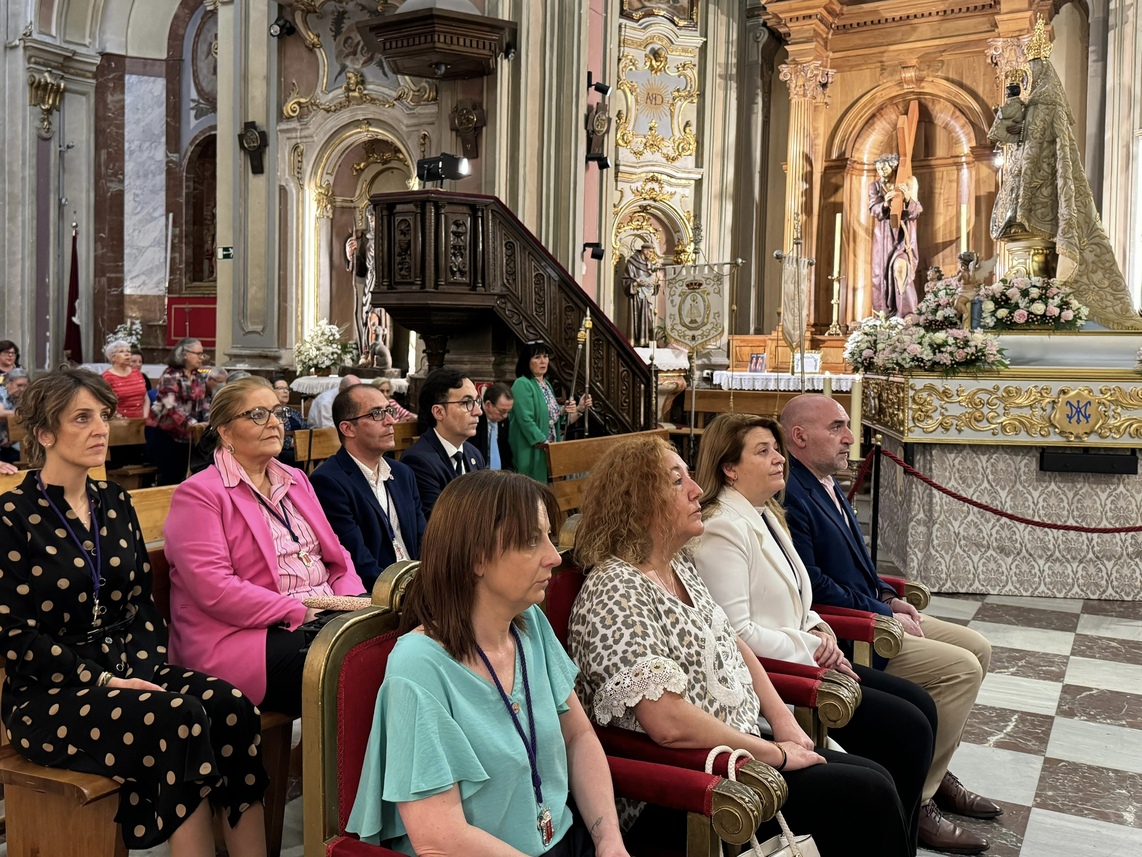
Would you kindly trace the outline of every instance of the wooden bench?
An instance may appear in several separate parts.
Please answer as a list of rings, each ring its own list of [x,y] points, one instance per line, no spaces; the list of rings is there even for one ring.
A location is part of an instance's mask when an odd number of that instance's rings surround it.
[[[293,431],[295,464],[307,473],[311,473],[316,466],[336,453],[341,446],[335,427],[316,429],[301,429]]]
[[[19,486],[27,476],[28,470],[21,470],[13,474],[0,475],[0,494],[5,493]],[[89,477],[98,481],[107,479],[107,474],[105,466],[101,465],[100,466],[89,469]]]
[[[404,451],[413,445],[419,437],[419,430],[418,423],[414,422],[398,423],[393,425],[394,435],[394,442],[393,457],[399,460]]]

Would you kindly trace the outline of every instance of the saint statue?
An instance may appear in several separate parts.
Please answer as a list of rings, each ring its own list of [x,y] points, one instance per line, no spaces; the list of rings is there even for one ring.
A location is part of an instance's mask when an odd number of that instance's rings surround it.
[[[1038,240],[1048,245],[1052,242],[1057,253],[1056,279],[1073,290],[1077,299],[1089,307],[1091,320],[1113,329],[1142,329],[1141,323],[1099,217],[1072,130],[1074,122],[1060,81],[1048,58],[1052,49],[1041,18],[1025,53],[1029,60],[1031,83],[1024,105],[1017,104],[1019,92],[1010,87],[989,134],[989,140],[1005,144],[1005,157],[1000,189],[991,218],[991,237],[1008,242]]]
[[[654,303],[660,287],[660,272],[654,270],[656,249],[652,243],[644,242],[636,253],[632,254],[627,261],[623,277],[624,287],[630,301],[630,343],[638,348],[648,346],[654,334]]]
[[[916,222],[923,209],[917,198],[918,184],[914,176],[899,184],[895,183],[899,155],[891,154],[877,158],[874,163],[879,177],[869,188],[869,208],[874,221],[872,260],[872,303],[874,311],[904,318],[915,312],[918,302],[915,279],[918,262]],[[891,222],[891,204],[898,194],[902,196],[904,204],[899,226],[894,229]]]

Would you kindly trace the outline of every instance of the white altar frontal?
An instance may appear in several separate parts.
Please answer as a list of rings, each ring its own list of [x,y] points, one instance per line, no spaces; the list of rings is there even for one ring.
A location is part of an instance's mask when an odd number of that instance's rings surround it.
[[[1134,367],[1142,335],[1080,333],[1074,334],[1002,336],[1012,367],[1003,371],[949,377],[926,374],[887,377],[865,376],[861,422],[883,436],[884,447],[942,486],[978,502],[1024,518],[1066,526],[1113,528],[1142,526],[1142,483],[1134,453],[1142,444],[1142,373]],[[927,583],[935,592],[1142,600],[1142,532],[1106,534],[1036,527],[1002,518],[940,493],[886,459],[882,462],[878,558],[893,561],[906,576]]]

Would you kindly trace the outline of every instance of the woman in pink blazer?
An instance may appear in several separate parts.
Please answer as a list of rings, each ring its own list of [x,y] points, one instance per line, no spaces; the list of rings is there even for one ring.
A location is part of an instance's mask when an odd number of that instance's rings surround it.
[[[348,555],[330,526],[304,473],[275,461],[284,437],[280,402],[266,379],[251,376],[225,385],[214,394],[210,425],[218,440],[213,464],[176,488],[165,528],[165,552],[170,565],[171,584],[170,661],[227,679],[265,709],[299,715],[306,640],[299,627],[321,612],[305,602],[336,595],[361,595],[365,590]]]

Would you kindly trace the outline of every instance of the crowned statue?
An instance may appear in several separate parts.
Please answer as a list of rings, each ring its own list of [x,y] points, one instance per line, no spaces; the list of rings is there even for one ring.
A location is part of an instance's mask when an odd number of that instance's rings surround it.
[[[1090,319],[1110,329],[1142,329],[1141,323],[1099,217],[1072,130],[1074,122],[1060,79],[1049,60],[1051,46],[1041,16],[1025,52],[1029,62],[1030,86],[1024,101],[1018,84],[1009,80],[1004,103],[998,109],[988,139],[1004,145],[1004,162],[999,192],[991,219],[991,237],[1004,242],[1015,264],[1011,274],[1020,269],[1027,275],[1052,276],[1072,289],[1079,300],[1090,308]]]

